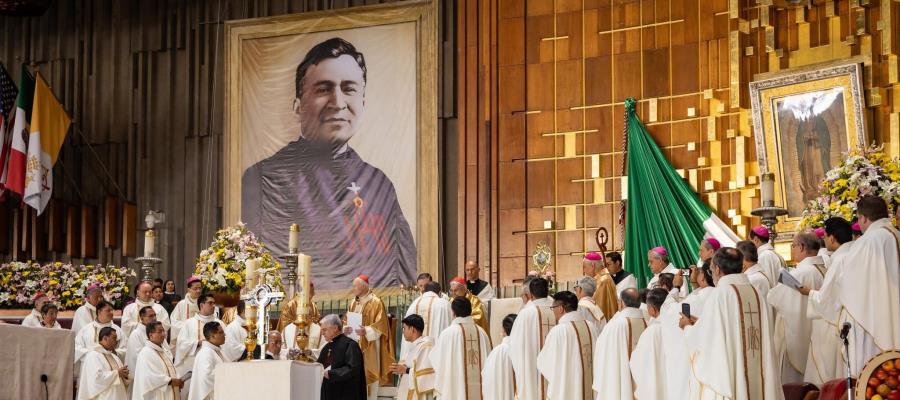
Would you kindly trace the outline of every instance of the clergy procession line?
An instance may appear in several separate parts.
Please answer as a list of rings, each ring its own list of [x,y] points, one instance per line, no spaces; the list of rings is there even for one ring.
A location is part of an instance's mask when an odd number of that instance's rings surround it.
[[[575,289],[552,294],[549,280],[531,275],[525,280],[520,311],[502,317],[502,341],[492,346],[485,304],[494,298],[493,288],[480,278],[476,263],[466,263],[466,276],[451,279],[448,296],[427,272],[417,276],[418,297],[411,303],[401,323],[403,338],[397,361],[386,306],[371,289],[365,274],[352,279],[353,300],[343,318],[332,313],[321,318],[313,308],[315,326],[308,350],[326,368],[320,394],[323,399],[373,399],[398,376],[397,399],[475,400],[480,399],[784,399],[782,383],[807,382],[817,385],[843,377],[847,362],[854,379],[874,355],[900,348],[900,234],[888,218],[886,202],[876,197],[863,197],[857,205],[857,223],[830,217],[821,231],[796,233],[790,248],[797,266],[789,267],[769,242],[769,231],[763,227],[752,228],[749,239],[726,248],[713,238],[704,239],[698,246],[699,264],[690,267],[688,283],[668,259],[668,250],[659,246],[648,251],[648,265],[653,274],[647,289],[638,290],[634,277],[623,269],[619,253],[587,253]],[[199,278],[189,278],[187,295],[169,312],[151,297],[151,284],[143,281],[137,288],[137,300],[124,308],[120,326],[113,324],[113,309],[96,286],[90,288],[74,319],[77,399],[212,399],[216,365],[245,358],[247,332],[241,302],[234,318],[227,326],[217,317],[215,297],[202,291]],[[265,359],[280,359],[293,344],[292,324],[282,322],[268,337]],[[24,326],[50,327],[43,318],[56,307],[36,300],[35,309],[23,322]],[[297,310],[296,298],[284,305],[282,321],[291,321]],[[848,326],[849,354],[842,351],[840,327]],[[873,397],[898,388],[881,385],[869,391]]]

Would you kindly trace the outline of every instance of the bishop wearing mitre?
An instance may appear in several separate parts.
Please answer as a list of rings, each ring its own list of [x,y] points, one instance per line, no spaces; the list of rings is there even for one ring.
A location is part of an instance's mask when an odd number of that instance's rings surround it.
[[[472,306],[472,318],[475,323],[487,332],[490,332],[488,317],[484,304],[479,297],[469,291],[466,285],[466,281],[463,277],[457,276],[450,281],[450,293],[451,297],[466,297],[470,302]]]
[[[134,374],[133,390],[132,400],[177,400],[181,395],[181,391],[184,385],[184,381],[180,380],[172,360],[172,355],[169,349],[163,346],[166,337],[166,333],[160,321],[154,321],[146,325],[148,340],[145,346],[139,353]]]
[[[131,331],[137,327],[140,323],[139,310],[147,306],[151,306],[154,310],[156,314],[156,319],[161,322],[166,330],[169,330],[170,322],[167,311],[151,297],[152,285],[150,281],[143,281],[138,284],[136,291],[136,298],[134,302],[127,305],[122,312],[121,323],[121,327],[126,339],[130,336]]]
[[[394,344],[392,332],[389,326],[387,311],[383,303],[372,291],[369,285],[369,278],[365,275],[360,275],[352,281],[352,292],[355,297],[347,310],[351,313],[361,314],[362,326],[346,326],[343,331],[349,336],[354,333],[353,338],[358,341],[363,354],[364,367],[367,387],[367,397],[371,400],[376,400],[381,385],[389,385],[392,380],[389,367],[394,361]]]
[[[441,333],[429,357],[432,365],[435,366],[435,392],[440,400],[493,400],[483,396],[482,387],[481,368],[491,350],[491,344],[488,335],[482,328],[475,324],[471,317],[471,303],[466,297],[456,297],[451,303],[451,308],[454,318],[450,326]]]
[[[630,288],[623,291],[620,295],[620,309],[606,325],[598,337],[594,348],[593,371],[593,389],[598,392],[598,399],[615,399],[626,400],[633,399],[633,387],[629,364],[631,354],[647,325],[640,308],[640,301],[638,291]]]
[[[615,314],[618,309],[616,290],[616,284],[607,270],[605,266],[605,262],[602,255],[596,252],[590,252],[585,255],[582,263],[583,275],[594,278],[596,287],[593,297],[595,305],[601,309],[607,321]]]
[[[537,366],[537,357],[543,346],[547,335],[552,327],[556,325],[556,318],[552,310],[553,300],[547,297],[549,292],[549,282],[545,279],[537,277],[530,280],[528,284],[531,301],[526,304],[516,317],[509,341],[509,353],[515,375],[517,395],[519,400],[536,400],[546,398],[546,381],[540,376]]]
[[[720,248],[712,258],[711,270],[715,286],[704,300],[702,312],[695,316],[682,316],[679,323],[685,334],[692,374],[691,399],[774,400],[784,399],[780,375],[775,362],[769,327],[768,308],[743,271],[742,253],[732,248]]]
[[[547,335],[545,344],[537,358],[537,365],[540,373],[548,380],[547,399],[593,400],[592,382],[593,378],[593,344],[596,336],[594,324],[587,321],[582,313],[578,312],[578,300],[575,294],[569,291],[555,293],[553,309],[557,322]]]
[[[126,398],[126,388],[130,383],[129,369],[124,365],[116,352],[116,347],[118,343],[117,331],[109,326],[100,329],[98,336],[99,344],[95,346],[93,350],[84,355],[82,364],[77,395],[77,400],[121,400]]]
[[[400,376],[396,400],[430,400],[434,398],[435,380],[435,374],[429,357],[435,342],[429,337],[423,335],[425,323],[419,315],[413,314],[402,319],[402,329],[404,340],[410,343],[406,350],[401,356],[401,360],[396,364],[391,365],[391,371]]]
[[[203,328],[206,323],[212,322],[216,322],[224,328],[225,325],[214,314],[216,304],[213,295],[205,292],[198,297],[198,301],[200,309],[199,313],[185,321],[179,333],[175,347],[175,352],[174,365],[180,377],[193,369],[195,358],[205,339],[203,335]],[[189,387],[182,390],[182,397],[187,398]]]

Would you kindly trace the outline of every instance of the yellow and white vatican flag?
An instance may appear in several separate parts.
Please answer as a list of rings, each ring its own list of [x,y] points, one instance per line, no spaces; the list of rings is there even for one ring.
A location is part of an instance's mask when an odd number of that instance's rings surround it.
[[[62,105],[56,98],[42,76],[38,74],[36,78],[26,165],[24,202],[37,210],[38,214],[42,213],[51,198],[53,185],[52,178],[52,170],[58,156],[71,122]]]

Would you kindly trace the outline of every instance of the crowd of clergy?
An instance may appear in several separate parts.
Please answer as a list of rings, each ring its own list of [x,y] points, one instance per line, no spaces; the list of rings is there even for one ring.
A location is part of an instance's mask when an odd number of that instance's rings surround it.
[[[319,318],[309,346],[325,368],[322,399],[377,399],[379,387],[392,385],[399,376],[397,399],[530,399],[783,399],[782,383],[809,382],[817,385],[846,376],[847,365],[856,378],[867,361],[883,351],[900,348],[900,233],[891,223],[885,201],[867,196],[858,202],[856,224],[836,217],[825,221],[823,230],[795,234],[790,249],[797,266],[789,267],[770,243],[770,231],[763,226],[752,229],[748,239],[727,248],[711,237],[698,243],[698,265],[678,268],[669,262],[669,252],[662,246],[648,250],[648,263],[653,275],[645,289],[638,290],[636,278],[624,269],[619,253],[587,253],[583,260],[583,274],[571,291],[551,292],[551,282],[535,275],[525,278],[520,311],[502,317],[502,341],[491,343],[486,304],[496,296],[474,262],[465,264],[466,276],[450,280],[446,294],[428,273],[417,276],[418,295],[400,322],[403,338],[397,360],[387,309],[370,287],[365,274],[352,279],[352,299],[347,312],[361,314],[361,325],[349,327],[346,318],[331,314]],[[151,298],[149,282],[138,286],[137,299],[122,310],[121,327],[113,323],[113,307],[96,287],[88,290],[85,304],[76,311],[74,319],[77,399],[212,399],[215,366],[247,357],[244,342],[248,335],[240,304],[228,325],[218,318],[214,296],[201,292],[201,282],[195,277],[188,280],[186,296],[169,312]],[[267,336],[266,358],[284,358],[286,344],[293,343],[293,323],[298,303],[296,298],[283,305],[280,326]],[[23,325],[42,326],[40,311],[27,317]],[[840,330],[847,323],[849,350],[845,353]]]

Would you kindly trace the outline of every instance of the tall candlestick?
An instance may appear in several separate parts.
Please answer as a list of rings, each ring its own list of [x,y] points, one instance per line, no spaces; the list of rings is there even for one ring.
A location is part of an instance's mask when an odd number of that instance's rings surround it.
[[[152,257],[155,252],[155,231],[149,228],[145,233],[144,253],[144,257]]]
[[[310,288],[311,257],[303,253],[297,255],[298,259],[297,275],[301,285],[300,307],[302,312],[304,308],[308,308],[310,298],[309,294]]]
[[[294,253],[299,250],[299,226],[296,224],[291,224],[289,231],[289,252]]]

